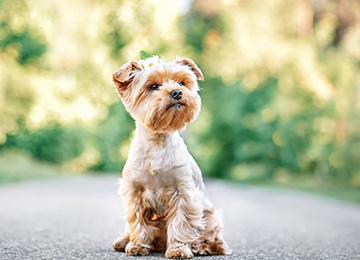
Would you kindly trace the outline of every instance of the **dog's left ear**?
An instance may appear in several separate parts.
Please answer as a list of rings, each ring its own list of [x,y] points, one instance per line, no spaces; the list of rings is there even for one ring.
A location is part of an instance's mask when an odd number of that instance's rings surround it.
[[[193,71],[196,76],[198,80],[204,80],[204,79],[203,75],[201,71],[195,63],[191,59],[179,57],[174,62],[179,64],[182,65],[187,66]]]
[[[129,61],[129,62],[120,67],[118,70],[113,73],[113,82],[115,83],[115,87],[120,96],[122,95],[124,91],[131,82],[132,82],[134,74],[136,71],[140,71],[141,69],[137,62],[135,61]]]

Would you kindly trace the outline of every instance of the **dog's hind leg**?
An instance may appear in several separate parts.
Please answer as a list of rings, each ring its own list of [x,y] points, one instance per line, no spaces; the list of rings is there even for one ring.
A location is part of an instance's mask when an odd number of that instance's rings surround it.
[[[212,208],[213,209],[204,210],[204,216],[206,221],[206,225],[205,229],[201,231],[201,235],[199,239],[195,241],[191,244],[191,248],[192,252],[196,255],[224,255],[230,253],[226,244],[222,237],[222,231],[223,229],[222,224],[221,217],[219,212]]]

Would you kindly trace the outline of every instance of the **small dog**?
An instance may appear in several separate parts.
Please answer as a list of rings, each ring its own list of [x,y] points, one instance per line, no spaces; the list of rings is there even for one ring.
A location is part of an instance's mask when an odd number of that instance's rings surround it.
[[[222,237],[222,222],[218,212],[214,208],[208,198],[202,178],[201,171],[193,158],[189,153],[185,144],[178,131],[182,129],[195,120],[199,113],[201,102],[197,80],[203,80],[202,72],[192,60],[184,58],[178,58],[171,62],[166,62],[155,56],[142,61],[131,61],[125,64],[113,74],[113,80],[117,91],[127,110],[136,122],[136,132],[130,147],[128,158],[123,170],[123,177],[119,191],[127,207],[127,223],[124,235],[113,243],[113,247],[116,251],[125,252],[131,256],[147,255],[151,252],[165,252],[165,256],[169,258],[191,258],[195,255],[222,255],[228,253],[227,246]]]

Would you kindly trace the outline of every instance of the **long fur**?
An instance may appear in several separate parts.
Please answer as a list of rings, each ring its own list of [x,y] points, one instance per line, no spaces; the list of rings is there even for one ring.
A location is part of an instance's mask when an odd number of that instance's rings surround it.
[[[127,225],[123,236],[114,242],[113,247],[116,251],[124,251],[129,255],[147,255],[153,252],[165,252],[165,256],[169,258],[190,258],[197,255],[227,254],[227,247],[222,237],[222,223],[220,215],[214,208],[207,196],[200,169],[188,151],[186,146],[177,130],[181,129],[195,120],[200,111],[201,101],[198,92],[197,79],[204,79],[200,70],[190,59],[179,58],[173,62],[162,63],[142,71],[135,61],[127,63],[114,73],[113,78],[116,89],[128,111],[136,121],[136,132],[129,151],[128,159],[123,171],[123,177],[119,191],[127,207]],[[181,90],[183,97],[179,100],[175,100],[170,96],[170,92],[175,89]],[[159,90],[148,90],[153,83],[159,86]],[[175,106],[178,102],[182,105]]]

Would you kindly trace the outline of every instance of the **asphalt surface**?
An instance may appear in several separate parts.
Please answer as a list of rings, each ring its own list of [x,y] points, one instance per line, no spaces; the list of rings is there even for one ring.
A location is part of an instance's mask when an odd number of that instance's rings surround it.
[[[111,246],[113,241],[121,232],[125,223],[123,207],[117,193],[117,176],[112,176],[81,177],[28,182],[0,187],[0,259],[159,259],[165,256],[157,254],[146,257],[130,257],[112,250]],[[230,256],[202,257],[198,259],[360,259],[360,206],[351,204],[337,202],[302,194],[241,187],[208,180],[206,184],[211,199],[216,206],[223,209],[225,230],[224,236],[233,252]]]

